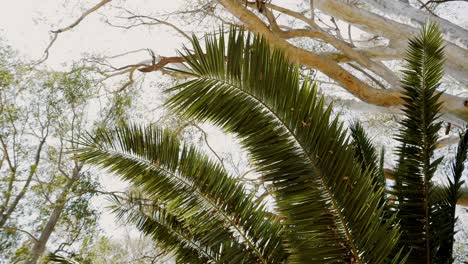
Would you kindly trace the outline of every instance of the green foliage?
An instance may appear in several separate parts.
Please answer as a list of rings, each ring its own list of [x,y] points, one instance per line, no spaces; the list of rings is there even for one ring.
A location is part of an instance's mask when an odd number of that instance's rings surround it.
[[[262,37],[246,35],[242,31],[231,30],[225,52],[223,35],[218,41],[214,38],[206,40],[205,53],[198,42],[194,40],[194,54],[185,57],[195,79],[171,89],[177,93],[167,101],[169,107],[187,117],[203,121],[208,120],[241,137],[241,143],[248,152],[258,171],[262,173],[262,180],[269,184],[273,190],[280,216],[284,218],[288,236],[287,244],[291,262],[330,261],[365,261],[376,263],[383,262],[391,252],[398,238],[397,229],[391,229],[392,220],[383,221],[381,203],[384,190],[373,183],[370,173],[364,172],[352,162],[354,153],[350,147],[341,123],[330,117],[332,107],[324,108],[324,99],[318,96],[316,87],[306,80],[301,85],[297,67],[289,63],[280,50],[272,50]],[[385,242],[381,240],[382,235],[388,238]],[[377,255],[376,247],[380,249]]]
[[[438,246],[435,257],[436,261],[442,263],[451,263],[454,261],[453,250],[455,240],[454,236],[456,232],[455,230],[455,226],[457,219],[455,213],[457,201],[461,196],[461,187],[466,182],[462,179],[464,168],[464,163],[467,159],[468,143],[468,129],[462,134],[460,134],[460,140],[458,146],[456,155],[452,165],[452,177],[447,177],[448,186],[441,189],[437,189],[432,195],[436,201],[436,211],[433,217],[438,220],[434,221],[436,231],[435,246]]]
[[[238,260],[239,256],[245,260],[265,263],[284,261],[285,254],[281,248],[283,243],[289,254],[288,262],[329,261],[363,261],[375,263],[384,262],[393,251],[398,239],[398,233],[393,219],[383,219],[382,201],[384,190],[373,182],[371,174],[363,171],[353,163],[353,153],[340,122],[330,118],[331,108],[323,109],[324,101],[316,95],[316,87],[307,81],[300,85],[297,67],[289,63],[279,50],[271,52],[266,40],[232,29],[225,52],[225,37],[207,39],[206,56],[198,42],[194,40],[195,55],[187,54],[186,59],[193,72],[194,79],[171,90],[178,92],[167,102],[171,108],[185,116],[203,121],[208,119],[239,136],[264,180],[273,190],[285,231],[283,236],[272,226],[278,226],[259,205],[253,203],[251,194],[245,193],[241,185],[229,177],[220,177],[225,173],[216,165],[197,157],[196,150],[189,151],[168,139],[170,134],[159,132],[151,128],[124,127],[117,130],[100,132],[95,138],[86,140],[80,154],[81,159],[116,172],[141,187],[159,204],[167,204],[165,208],[186,226],[198,228],[200,220],[211,233],[205,234],[197,229],[191,230],[190,234],[201,234],[205,245],[216,246],[212,251],[216,253],[211,260],[217,261]],[[183,168],[190,159],[190,164],[199,168],[175,174],[187,177],[203,177],[202,185],[192,187],[216,186],[205,199],[216,199],[208,203],[227,203],[220,208],[226,210],[218,217],[213,217],[214,212],[203,207],[197,193],[175,181],[175,176],[153,183],[162,176],[155,163],[173,170],[179,167]],[[251,220],[261,219],[270,221],[261,224],[250,223],[246,220],[257,214],[261,215]],[[229,214],[236,214],[236,221],[225,219]],[[238,205],[229,205],[231,199],[237,196]],[[224,183],[224,179],[229,179],[229,185],[223,186],[211,185]],[[146,230],[144,225],[139,224],[140,228]],[[223,231],[223,226],[232,227]]]
[[[165,209],[182,220],[187,231],[197,241],[188,244],[188,250],[174,252],[182,262],[192,262],[199,258],[211,261],[231,262],[236,263],[262,260],[274,263],[282,261],[285,255],[281,242],[282,229],[276,217],[272,217],[265,209],[265,205],[256,203],[253,194],[247,194],[243,186],[225,172],[219,165],[211,161],[193,147],[181,143],[170,132],[151,127],[125,126],[114,130],[100,130],[94,138],[89,137],[82,142],[83,147],[78,152],[81,160],[106,168],[143,189],[145,194]],[[173,236],[166,245],[171,252],[177,241],[183,244],[180,237]],[[154,207],[151,215],[166,218],[166,214],[161,214],[158,208]],[[206,250],[200,251],[198,244],[206,245]],[[186,254],[191,247],[194,255]],[[145,231],[145,224],[138,224]]]
[[[400,156],[393,193],[396,200],[388,200],[383,168],[383,149],[379,156],[361,125],[355,122],[351,127],[352,142],[339,119],[331,117],[332,106],[325,107],[323,98],[317,95],[317,87],[307,79],[301,82],[297,66],[290,63],[280,50],[272,49],[263,38],[232,28],[227,39],[223,35],[207,37],[205,49],[194,37],[192,51],[186,48],[183,55],[191,71],[182,73],[191,75],[192,79],[166,91],[171,95],[167,102],[168,107],[184,118],[202,122],[209,121],[236,135],[240,140],[262,181],[271,192],[276,209],[267,211],[265,203],[258,203],[242,183],[229,175],[222,166],[194,148],[180,141],[173,132],[152,126],[122,125],[114,129],[101,129],[81,140],[81,147],[77,152],[80,160],[115,173],[131,183],[137,191],[125,198],[115,196],[113,210],[121,220],[135,225],[169,253],[174,254],[178,263],[405,263],[443,263],[451,261],[456,208],[468,140],[464,134],[453,168],[454,175],[446,189],[434,188],[432,179],[440,160],[432,160],[440,124],[437,120],[440,108],[439,95],[436,91],[442,76],[443,53],[441,33],[434,24],[423,28],[421,35],[411,40],[403,83],[405,117],[401,123],[402,129],[397,138],[402,144],[397,151]]]
[[[404,107],[405,118],[401,122],[402,128],[396,139],[402,143],[397,150],[400,158],[395,177],[396,181],[394,187],[396,198],[396,207],[402,228],[402,237],[401,244],[411,251],[409,259],[411,263],[444,263],[450,260],[453,242],[453,227],[455,222],[454,209],[456,202],[455,194],[459,187],[452,186],[452,203],[455,197],[455,203],[449,206],[445,201],[448,197],[446,191],[441,192],[435,190],[432,179],[442,158],[434,160],[433,155],[436,145],[441,124],[438,120],[441,104],[438,100],[441,93],[436,91],[443,76],[443,35],[434,23],[423,27],[420,35],[410,40],[406,59],[407,63],[406,70],[403,71]],[[465,160],[458,160],[461,164]],[[449,215],[447,210],[452,211]]]
[[[360,163],[363,171],[370,170],[374,178],[374,182],[380,186],[385,188],[385,179],[383,167],[383,162],[384,150],[382,149],[380,159],[378,156],[377,151],[368,137],[363,127],[359,122],[356,121],[351,124],[350,129],[353,140],[352,145],[354,149],[354,156],[356,160]]]
[[[10,85],[13,80],[13,75],[7,70],[1,69],[0,72],[0,87],[6,87]]]
[[[54,231],[58,234],[51,234],[46,251],[56,248],[73,253],[84,238],[96,232],[96,225],[99,214],[91,204],[91,198],[98,187],[93,174],[77,173],[78,177],[72,180],[75,171],[82,169],[69,152],[76,144],[76,140],[82,131],[92,128],[94,121],[90,115],[89,107],[98,95],[98,86],[90,69],[84,68],[77,64],[69,72],[43,71],[15,61],[14,52],[0,45],[0,179],[0,261],[22,263],[30,254],[35,240],[30,237],[39,238],[53,210],[61,204],[60,197],[65,192],[65,199],[59,220],[55,222]]]

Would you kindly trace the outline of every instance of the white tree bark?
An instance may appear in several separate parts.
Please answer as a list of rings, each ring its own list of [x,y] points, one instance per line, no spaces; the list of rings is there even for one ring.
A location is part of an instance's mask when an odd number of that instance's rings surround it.
[[[315,0],[315,7],[330,15],[341,19],[363,30],[389,39],[391,48],[398,50],[398,54],[404,54],[406,47],[407,39],[418,32],[419,29],[370,12],[361,8],[351,5],[339,0]],[[446,72],[465,85],[468,85],[468,66],[465,58],[468,58],[468,50],[453,43],[447,41],[445,50],[446,60]],[[442,30],[449,33],[451,39],[461,42],[468,40],[468,32],[445,20],[442,26]],[[386,1],[395,5],[399,5],[403,8],[405,4],[400,2],[392,1]],[[398,10],[405,13],[414,13],[405,9]],[[364,0],[367,2],[371,2],[377,5],[373,0]],[[418,19],[419,23],[426,20]],[[447,27],[443,26],[448,23]],[[392,10],[391,7],[388,11]]]
[[[378,0],[360,0],[366,3],[379,10],[386,13],[390,13],[397,16],[401,16],[411,20],[414,23],[421,25],[425,24],[428,21],[435,21],[440,25],[443,32],[447,40],[448,41],[465,49],[468,49],[468,31],[465,29],[442,18],[434,16],[429,13],[413,7],[409,3],[405,3],[400,1]]]
[[[384,107],[399,105],[402,103],[400,89],[396,88],[392,89],[378,89],[357,78],[339,65],[331,59],[297,47],[291,44],[281,37],[281,34],[276,34],[259,18],[255,14],[251,12],[241,3],[235,0],[218,0],[229,12],[243,22],[248,29],[254,32],[262,34],[270,43],[274,47],[282,49],[291,60],[298,63],[318,70],[337,82],[342,87],[355,96],[365,102]],[[406,41],[407,37],[413,33],[417,32],[417,29],[411,27],[376,15],[336,0],[315,0],[314,2],[318,8],[332,15],[336,15],[340,18],[344,16],[348,22],[359,25],[363,25],[365,30],[373,32],[383,32],[395,40],[400,44]],[[468,120],[468,102],[463,98],[447,94],[441,96],[442,103],[442,111],[451,117],[466,121]],[[377,23],[386,23],[390,24],[382,26]],[[468,72],[465,65],[463,65],[464,71]],[[466,53],[468,51],[458,48]],[[387,26],[391,28],[386,31]],[[405,31],[408,35],[404,36]]]

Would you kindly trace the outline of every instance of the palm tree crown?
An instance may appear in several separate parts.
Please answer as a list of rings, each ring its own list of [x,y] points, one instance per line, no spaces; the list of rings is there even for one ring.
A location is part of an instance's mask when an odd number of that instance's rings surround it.
[[[398,152],[401,156],[392,193],[396,198],[390,200],[385,183],[382,160],[358,122],[351,126],[351,139],[338,118],[331,117],[332,105],[326,106],[323,98],[317,94],[317,87],[308,80],[300,80],[298,67],[288,61],[281,51],[272,49],[261,36],[254,36],[232,27],[226,40],[223,34],[207,38],[205,49],[193,38],[193,51],[185,50],[184,57],[191,70],[182,72],[193,78],[168,90],[172,97],[166,102],[169,108],[185,117],[203,122],[208,121],[237,136],[264,183],[268,185],[276,208],[271,211],[220,165],[192,146],[181,142],[173,132],[151,126],[126,125],[113,129],[104,129],[82,140],[82,147],[78,152],[80,159],[114,172],[130,182],[139,190],[125,200],[116,198],[114,211],[122,218],[135,224],[143,232],[153,237],[159,245],[174,254],[179,263],[403,263],[408,259],[412,263],[433,263],[451,254],[448,236],[453,238],[454,208],[458,195],[466,152],[467,138],[461,141],[457,158],[454,164],[454,177],[448,188],[436,192],[430,181],[439,162],[431,160],[439,125],[436,120],[440,106],[436,89],[442,75],[442,60],[441,36],[435,24],[422,29],[422,34],[411,41],[408,56],[408,70],[404,72],[405,110],[404,128],[397,138],[403,143]]]

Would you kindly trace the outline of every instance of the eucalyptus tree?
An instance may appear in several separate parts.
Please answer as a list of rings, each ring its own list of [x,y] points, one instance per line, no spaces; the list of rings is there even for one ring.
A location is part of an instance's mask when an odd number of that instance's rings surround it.
[[[392,190],[388,192],[381,160],[359,124],[352,126],[352,140],[337,117],[332,117],[332,105],[325,106],[324,98],[317,94],[317,87],[307,79],[301,83],[297,66],[290,63],[282,51],[271,47],[264,37],[246,34],[241,30],[231,29],[227,41],[223,35],[207,37],[205,50],[194,37],[192,50],[186,48],[183,56],[190,71],[175,70],[193,78],[168,90],[172,97],[166,103],[169,108],[185,117],[203,122],[208,121],[237,136],[261,178],[269,187],[275,208],[270,210],[266,203],[255,199],[255,195],[214,161],[195,147],[180,141],[172,131],[151,126],[126,125],[113,129],[101,129],[93,136],[85,137],[78,152],[79,159],[116,173],[143,191],[138,198],[125,201],[116,198],[115,211],[119,217],[135,225],[183,263],[405,263],[451,263],[455,218],[454,210],[463,182],[461,178],[467,150],[468,134],[462,136],[448,186],[436,188],[432,180],[439,161],[432,159],[440,126],[440,92],[436,91],[443,74],[442,34],[436,26],[432,24],[423,28],[420,35],[410,41],[403,81],[405,118],[401,122],[402,128],[397,137],[402,144],[398,149],[400,159]]]
[[[21,213],[25,209],[20,204],[25,197],[30,188],[40,164],[45,150],[46,141],[50,134],[51,130],[51,123],[55,120],[53,96],[50,92],[41,89],[31,80],[23,82],[21,80],[25,73],[20,67],[16,68],[11,68],[5,67],[5,74],[3,74],[3,84],[1,90],[2,107],[0,125],[1,125],[0,140],[2,152],[2,176],[2,204],[0,210],[0,227],[4,228],[9,221],[14,221],[17,213]]]
[[[58,252],[64,255],[74,254],[79,244],[92,238],[98,230],[97,223],[99,213],[91,203],[92,199],[99,191],[101,187],[95,175],[83,169],[82,162],[75,160],[69,151],[75,147],[81,134],[89,129],[111,123],[115,116],[113,112],[116,108],[125,108],[119,102],[99,95],[100,84],[95,82],[93,69],[85,68],[80,65],[73,65],[71,71],[63,72],[35,69],[20,61],[14,61],[16,57],[13,51],[2,47],[0,77],[0,239],[0,261],[36,263],[47,251]],[[105,107],[88,107],[97,102],[96,97],[104,102],[111,100]]]
[[[82,168],[82,164],[72,159],[72,156],[65,154],[76,146],[76,141],[83,131],[92,127],[93,121],[87,118],[88,113],[87,109],[97,90],[89,76],[89,72],[82,68],[76,68],[67,73],[54,72],[47,74],[43,88],[54,92],[58,117],[53,124],[54,130],[54,139],[60,142],[56,145],[49,143],[48,160],[54,168],[47,168],[47,175],[43,180],[47,179],[48,185],[37,185],[36,194],[50,203],[44,207],[44,218],[37,222],[41,224],[35,228],[39,231],[36,239],[32,241],[32,247],[25,263],[36,263],[46,249],[46,245],[52,235],[55,228],[62,222],[64,230],[71,227],[72,235],[79,237],[94,229],[97,214],[89,204],[90,195],[97,187],[97,182],[88,175]],[[64,245],[68,242],[62,234],[63,239],[58,239],[58,250],[64,250]],[[74,215],[67,215],[63,213],[69,213]]]

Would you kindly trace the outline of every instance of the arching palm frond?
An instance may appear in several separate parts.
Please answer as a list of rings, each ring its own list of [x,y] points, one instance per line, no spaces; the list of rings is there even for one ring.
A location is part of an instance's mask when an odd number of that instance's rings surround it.
[[[337,118],[331,118],[332,107],[325,108],[323,98],[317,97],[317,88],[307,80],[300,84],[297,67],[287,61],[281,51],[271,49],[262,37],[245,34],[232,28],[226,44],[224,36],[207,38],[205,51],[194,37],[192,54],[187,48],[185,58],[192,71],[184,73],[192,75],[193,79],[167,91],[173,94],[166,105],[186,117],[204,121],[208,120],[239,136],[243,146],[248,152],[258,171],[262,173],[264,181],[271,185],[279,212],[284,221],[288,238],[287,248],[291,254],[289,263],[320,263],[353,262],[382,263],[387,261],[398,240],[398,230],[392,218],[384,219],[382,200],[384,190],[374,182],[370,173],[363,171],[354,161],[354,153],[349,145],[346,134]]]
[[[287,257],[282,245],[282,229],[278,219],[265,210],[265,204],[255,202],[254,194],[249,194],[235,178],[230,177],[220,165],[209,160],[207,156],[200,153],[193,147],[183,144],[169,130],[162,130],[151,126],[143,128],[135,125],[120,127],[114,130],[99,130],[95,136],[90,136],[82,140],[82,147],[77,153],[81,160],[99,166],[117,174],[142,190],[147,197],[163,208],[164,212],[158,209],[132,218],[137,221],[140,228],[149,232],[146,225],[152,225],[162,230],[167,229],[175,233],[186,230],[186,238],[191,238],[193,245],[200,245],[210,249],[210,255],[215,259],[208,259],[208,255],[203,255],[209,262],[232,263],[279,263]],[[181,223],[184,229],[177,229]],[[171,225],[169,221],[177,221]]]

